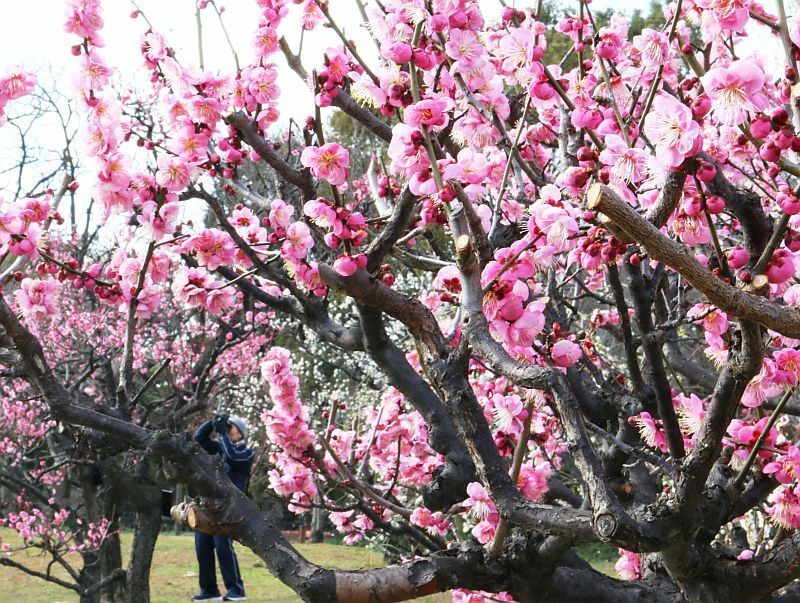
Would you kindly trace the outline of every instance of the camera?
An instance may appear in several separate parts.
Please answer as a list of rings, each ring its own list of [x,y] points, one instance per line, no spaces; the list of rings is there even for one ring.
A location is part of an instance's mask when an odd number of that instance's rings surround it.
[[[218,433],[223,433],[227,431],[228,424],[229,420],[229,415],[226,413],[216,413],[213,418],[213,426],[214,430]]]

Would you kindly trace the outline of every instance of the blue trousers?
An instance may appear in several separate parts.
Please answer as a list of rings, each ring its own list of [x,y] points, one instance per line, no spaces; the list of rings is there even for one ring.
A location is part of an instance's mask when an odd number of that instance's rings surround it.
[[[224,536],[214,536],[195,532],[195,546],[199,569],[199,585],[203,593],[215,594],[219,592],[217,583],[214,554],[215,550],[224,584],[229,593],[244,596],[244,587],[240,572],[237,558],[232,545],[232,539]]]

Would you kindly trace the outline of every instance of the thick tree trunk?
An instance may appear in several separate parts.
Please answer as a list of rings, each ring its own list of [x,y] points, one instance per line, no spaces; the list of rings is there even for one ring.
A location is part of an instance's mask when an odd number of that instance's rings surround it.
[[[113,574],[122,572],[122,558],[119,536],[113,533],[118,527],[115,515],[117,506],[114,497],[114,488],[101,492],[99,486],[103,485],[105,478],[101,470],[94,468],[80,472],[81,493],[88,521],[98,524],[104,519],[109,519],[109,534],[105,537],[99,550],[83,554],[83,567],[80,573],[79,583],[86,589],[91,589],[105,578]],[[124,603],[126,594],[125,583],[116,578],[90,594],[81,596],[81,603]]]
[[[101,574],[101,579],[109,576],[116,571],[122,570],[122,559],[120,538],[118,534],[109,534],[107,541],[102,550],[100,558]],[[117,579],[109,582],[101,591],[101,600],[104,603],[123,603],[126,599],[126,586],[123,580]],[[115,520],[109,529],[116,532],[117,524]]]
[[[119,464],[110,460],[103,464],[104,475],[113,486],[114,491],[118,497],[132,503],[136,512],[136,521],[130,557],[124,580],[118,581],[125,585],[126,595],[124,599],[127,603],[149,603],[150,599],[149,583],[154,549],[161,527],[161,488],[156,480],[150,463],[146,458],[136,464],[135,474],[131,475]]]
[[[102,579],[101,566],[99,556],[95,553],[86,553],[82,555],[83,559],[83,567],[79,573],[78,583],[83,589],[88,589]],[[101,592],[98,591],[91,594],[82,594],[80,597],[80,603],[104,603],[101,598]]]
[[[159,506],[137,510],[137,519],[131,551],[131,555],[128,565],[126,579],[127,590],[128,594],[127,603],[149,603],[150,599],[149,580],[155,546],[161,527],[161,515]]]
[[[108,576],[122,568],[122,557],[120,537],[118,532],[119,528],[117,513],[118,506],[117,499],[113,497],[113,490],[104,496],[103,504],[104,510],[103,515],[109,519],[108,535],[106,537],[100,553],[101,579]],[[109,582],[100,592],[103,603],[124,603],[126,596],[126,586],[123,580],[116,579]]]

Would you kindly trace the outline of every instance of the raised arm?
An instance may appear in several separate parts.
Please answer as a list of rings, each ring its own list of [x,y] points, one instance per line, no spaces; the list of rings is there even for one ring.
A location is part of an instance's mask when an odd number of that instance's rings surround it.
[[[204,423],[195,431],[194,440],[200,444],[200,446],[210,454],[222,454],[222,449],[219,442],[212,440],[210,436],[213,431],[213,422],[210,420]]]

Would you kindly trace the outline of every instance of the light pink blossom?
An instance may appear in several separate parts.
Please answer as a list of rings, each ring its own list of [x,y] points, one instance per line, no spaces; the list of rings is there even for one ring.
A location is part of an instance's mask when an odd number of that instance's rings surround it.
[[[638,580],[641,576],[641,559],[639,554],[623,549],[618,549],[620,556],[619,560],[615,563],[615,570],[622,579],[627,580]]]
[[[15,293],[15,299],[22,314],[31,319],[36,320],[40,320],[54,314],[57,311],[54,303],[54,297],[56,292],[59,288],[59,282],[53,279],[38,279],[24,278],[20,284],[20,288]]]
[[[745,122],[753,114],[763,110],[767,105],[767,99],[763,92],[765,77],[763,70],[754,61],[741,59],[732,62],[728,67],[715,67],[702,76],[701,81],[706,92],[712,101],[712,116],[719,123],[725,125],[739,125]]]
[[[342,185],[346,180],[349,173],[350,158],[348,150],[335,143],[327,143],[319,147],[306,147],[301,155],[301,162],[305,167],[309,167],[314,176],[325,180],[335,186]]]
[[[701,140],[700,135],[700,126],[693,118],[691,109],[670,95],[660,94],[654,99],[652,107],[645,120],[644,131],[650,141],[655,145],[656,159],[668,168],[678,167],[686,157],[692,155],[698,151]]]

